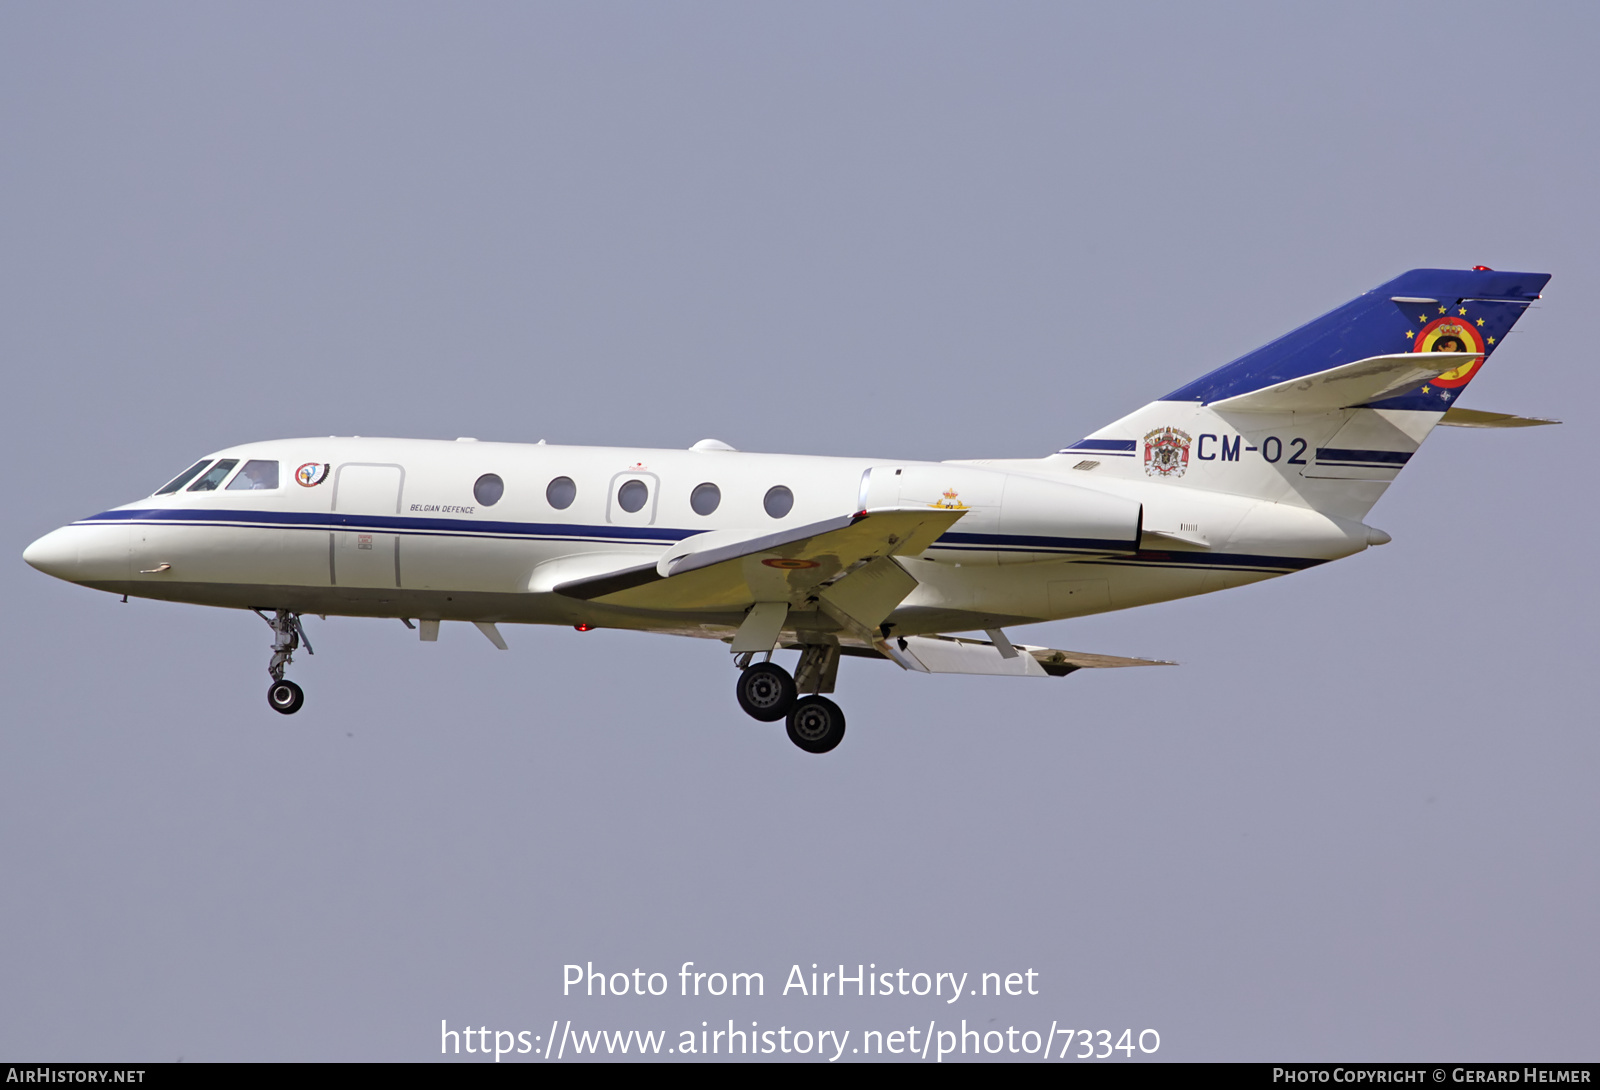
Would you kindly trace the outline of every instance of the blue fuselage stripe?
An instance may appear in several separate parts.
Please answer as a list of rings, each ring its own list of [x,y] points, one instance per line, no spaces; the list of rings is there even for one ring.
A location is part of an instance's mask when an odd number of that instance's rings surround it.
[[[1379,450],[1338,448],[1317,448],[1316,455],[1318,462],[1329,464],[1386,465],[1397,466],[1406,464],[1411,456],[1411,453]]]
[[[703,531],[676,528],[488,521],[440,518],[204,509],[110,510],[78,521],[75,525],[120,524],[328,531],[370,531],[410,536],[553,541],[599,544],[669,545]],[[1055,553],[1065,559],[1086,554],[1124,553],[1123,557],[1095,560],[1167,567],[1240,568],[1296,571],[1324,562],[1320,559],[1211,553],[1138,551],[1133,541],[1023,535],[946,533],[930,547],[938,551],[1004,553]]]
[[[81,523],[112,521],[198,525],[335,530],[362,530],[415,535],[518,538],[523,539],[593,539],[648,544],[676,542],[699,532],[666,528],[529,523],[397,516],[251,511],[179,509],[113,510],[84,519]]]

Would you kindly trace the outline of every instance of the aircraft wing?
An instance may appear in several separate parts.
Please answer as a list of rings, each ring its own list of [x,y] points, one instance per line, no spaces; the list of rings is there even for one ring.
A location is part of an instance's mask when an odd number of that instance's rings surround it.
[[[1082,668],[1112,668],[1177,664],[1168,661],[1139,659],[1060,650],[1028,645],[1013,645],[1001,635],[995,642],[941,635],[926,635],[874,641],[875,650],[907,670],[931,673],[957,673],[1008,676],[1062,676]],[[851,648],[847,653],[872,654],[869,650]]]
[[[963,515],[965,510],[920,507],[874,509],[764,535],[732,537],[718,531],[689,538],[668,550],[657,562],[558,583],[553,591],[572,598],[632,608],[676,611],[741,610],[756,603],[793,604],[818,595],[847,601],[851,615],[861,619],[880,610],[885,617],[917,584],[891,557],[919,555]]]

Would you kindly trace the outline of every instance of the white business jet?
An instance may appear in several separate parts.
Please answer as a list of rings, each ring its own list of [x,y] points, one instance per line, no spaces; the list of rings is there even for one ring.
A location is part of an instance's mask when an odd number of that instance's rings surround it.
[[[1013,643],[1004,628],[1115,610],[1243,585],[1339,559],[1390,539],[1362,520],[1436,424],[1505,428],[1552,422],[1457,408],[1456,399],[1544,286],[1548,275],[1415,269],[1049,456],[1030,460],[921,462],[744,453],[711,439],[683,451],[372,438],[297,439],[246,444],[205,456],[146,498],[72,523],[33,542],[23,556],[34,568],[75,583],[123,595],[256,610],[273,628],[268,704],[285,715],[302,707],[303,690],[284,676],[309,614],[397,618],[433,641],[443,621],[471,622],[499,649],[504,622],[623,628],[721,640],[735,657],[738,703],[758,721],[786,720],[789,738],[805,752],[828,752],[841,741],[846,719],[831,699],[842,655],[887,660],[908,671],[1046,677],[1087,669],[1159,664]],[[779,648],[800,652],[793,674],[771,659]]]

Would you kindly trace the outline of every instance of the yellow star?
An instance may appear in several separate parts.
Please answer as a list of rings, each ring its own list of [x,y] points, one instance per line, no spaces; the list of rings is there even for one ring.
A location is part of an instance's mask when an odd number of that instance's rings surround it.
[[[1458,313],[1460,316],[1464,316],[1467,314],[1467,310],[1464,306],[1459,308]]]
[[[1485,321],[1482,317],[1476,320],[1476,325],[1481,328],[1485,323]]]
[[[1441,305],[1438,311],[1440,314],[1444,314],[1447,312],[1447,308]]]
[[[1491,345],[1495,344],[1495,338],[1491,336],[1487,338],[1487,343]]]
[[[1431,392],[1430,387],[1426,385],[1421,388],[1421,392],[1425,394]]]
[[[1420,314],[1418,320],[1425,323],[1427,320],[1426,314]]]
[[[1409,339],[1413,338],[1414,334],[1413,331],[1407,330],[1404,335]]]

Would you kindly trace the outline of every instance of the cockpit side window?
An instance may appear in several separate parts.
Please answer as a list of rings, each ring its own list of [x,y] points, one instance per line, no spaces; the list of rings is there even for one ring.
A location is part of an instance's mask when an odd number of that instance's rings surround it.
[[[249,460],[228,485],[225,490],[276,490],[279,485],[279,463],[275,460]]]
[[[162,495],[176,492],[191,481],[202,469],[210,463],[210,459],[206,458],[196,463],[154,493],[156,495]]]
[[[199,492],[208,492],[216,489],[238,463],[238,459],[222,459],[214,464],[202,477],[189,487],[186,491]]]

